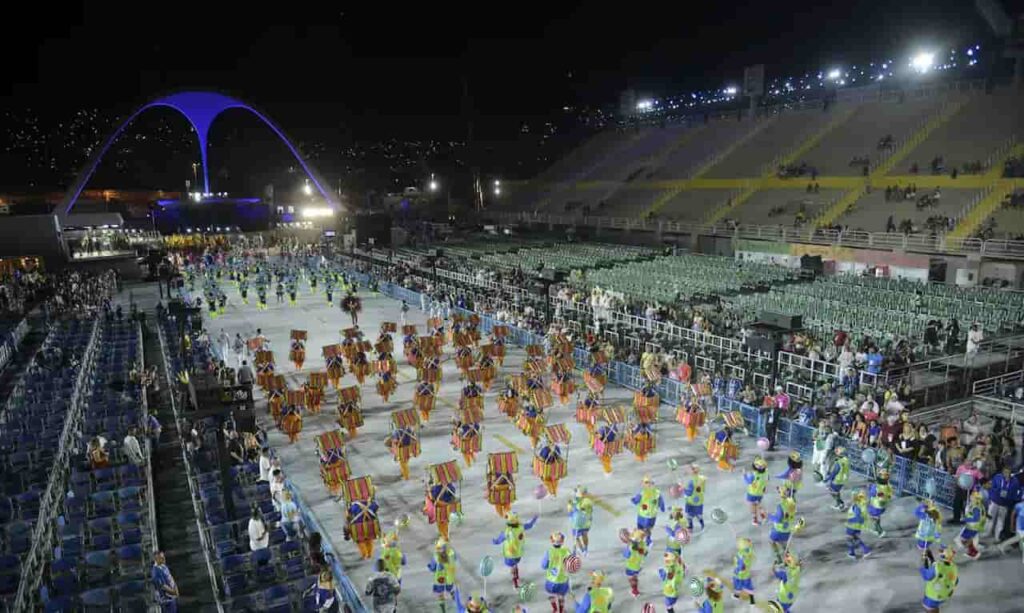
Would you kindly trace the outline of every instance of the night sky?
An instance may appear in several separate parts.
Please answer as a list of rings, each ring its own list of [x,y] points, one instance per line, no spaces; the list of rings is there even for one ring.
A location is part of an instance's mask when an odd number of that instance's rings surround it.
[[[770,75],[788,68],[815,68],[838,61],[858,61],[925,45],[967,42],[985,34],[985,26],[967,0],[903,0],[891,2],[811,3],[807,2],[675,3],[584,3],[574,5],[479,2],[461,10],[434,3],[358,3],[359,8],[344,9],[345,3],[147,3],[144,9],[126,10],[121,3],[94,3],[65,10],[37,2],[37,26],[24,28],[33,34],[20,39],[15,27],[3,50],[9,77],[0,86],[5,104],[124,106],[159,92],[189,87],[217,88],[238,95],[268,109],[291,129],[351,129],[360,139],[378,136],[443,137],[461,126],[462,79],[468,79],[473,107],[477,115],[499,119],[481,122],[485,128],[568,105],[614,103],[618,92],[629,85],[652,95],[739,79],[745,64],[764,62]]]
[[[628,86],[652,97],[740,82],[745,64],[766,63],[768,76],[788,76],[828,66],[889,57],[905,58],[922,47],[942,48],[990,40],[985,25],[968,0],[911,0],[843,3],[773,2],[578,3],[574,4],[474,3],[458,9],[438,3],[361,2],[351,9],[344,3],[234,3],[209,1],[156,4],[92,3],[59,7],[42,2],[19,5],[19,23],[11,22],[0,44],[7,76],[0,85],[0,110],[29,108],[44,121],[87,107],[116,116],[161,93],[190,88],[214,89],[238,96],[263,109],[302,143],[322,142],[329,152],[362,141],[431,139],[465,141],[467,118],[473,119],[476,138],[493,142],[516,139],[523,122],[539,127],[565,106],[616,109],[618,94]],[[173,164],[191,166],[187,155]],[[246,130],[245,123],[224,130]]]

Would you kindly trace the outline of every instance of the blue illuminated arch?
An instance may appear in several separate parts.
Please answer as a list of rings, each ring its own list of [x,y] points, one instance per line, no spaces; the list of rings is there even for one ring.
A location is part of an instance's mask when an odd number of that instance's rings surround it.
[[[66,194],[59,209],[63,215],[68,215],[105,154],[130,123],[143,112],[156,107],[168,107],[181,113],[190,123],[195,130],[199,142],[204,188],[203,192],[210,192],[207,158],[207,148],[210,128],[215,119],[226,110],[237,108],[246,110],[256,116],[265,124],[283,141],[327,203],[336,209],[337,203],[328,190],[324,189],[322,182],[313,168],[304,161],[296,148],[279,127],[265,115],[242,101],[222,94],[211,92],[182,92],[157,99],[146,104],[136,110],[108,136],[102,145],[90,159]]]

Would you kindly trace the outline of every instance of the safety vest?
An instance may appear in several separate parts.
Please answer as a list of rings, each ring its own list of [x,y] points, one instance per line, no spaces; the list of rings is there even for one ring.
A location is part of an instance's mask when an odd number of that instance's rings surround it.
[[[434,573],[434,583],[438,585],[454,585],[456,570],[455,563],[449,555],[449,561],[445,563],[441,562],[437,554],[435,554],[434,559],[435,568]]]
[[[712,613],[724,613],[724,602],[720,599],[716,601],[712,600],[706,596],[701,604],[701,608],[698,610],[704,611],[706,607],[709,607]]]
[[[574,500],[570,503],[570,518],[572,528],[578,530],[589,529],[592,523],[593,505],[591,501],[587,498],[583,498],[578,501]]]
[[[865,517],[866,517],[866,508],[862,505],[851,505],[850,509],[847,512],[846,528],[853,530],[863,530]],[[859,509],[860,513],[859,520],[856,513]]]
[[[647,549],[645,544],[640,543],[636,546],[630,545],[629,557],[627,559],[626,564],[627,570],[639,572],[647,554]]]
[[[979,505],[973,503],[968,505],[965,516],[965,529],[980,532],[984,530],[987,518],[985,510]],[[979,511],[977,520],[966,519],[973,516],[976,510]]]
[[[666,550],[674,552],[680,552],[682,548],[682,545],[674,536],[680,528],[684,527],[685,523],[674,520],[670,522],[668,527],[672,534],[669,538],[668,536]]]
[[[751,496],[763,496],[766,490],[768,479],[766,472],[762,471],[756,471],[752,472],[753,480],[747,487],[747,494]]]
[[[737,579],[743,580],[751,578],[751,567],[753,563],[753,556],[751,551],[746,553],[737,553],[734,557],[734,573]]]
[[[891,500],[893,493],[893,489],[891,485],[887,483],[883,484],[877,484],[874,486],[875,494],[870,498],[870,503],[873,508],[884,510]]]
[[[791,499],[782,499],[779,504],[782,513],[780,519],[774,523],[773,527],[776,532],[785,534],[791,532],[791,524],[795,516],[796,510],[796,503]]]
[[[845,457],[841,457],[836,460],[839,467],[839,469],[836,475],[832,481],[835,485],[842,485],[847,482],[849,475],[849,459]]]
[[[548,552],[548,565],[545,577],[548,582],[555,584],[562,584],[567,583],[568,579],[567,572],[564,567],[564,560],[571,554],[565,546],[561,547],[551,547]]]
[[[933,542],[938,540],[939,536],[939,531],[936,522],[931,518],[926,516],[924,519],[919,520],[918,526],[916,530],[915,537],[918,540],[928,542]]]
[[[386,571],[393,575],[399,579],[401,578],[402,552],[396,547],[384,547],[381,553],[381,557],[384,563]]]
[[[925,595],[930,599],[937,602],[943,602],[949,599],[953,594],[958,582],[958,572],[957,567],[953,564],[941,561],[934,566],[935,575],[932,579],[926,582],[925,589]]]
[[[798,593],[801,569],[797,566],[791,567],[787,566],[785,570],[786,579],[780,581],[778,587],[778,598],[780,603],[787,604],[792,604],[795,600]]]
[[[703,475],[698,475],[692,480],[693,488],[692,493],[686,496],[686,504],[692,506],[699,506],[703,505],[704,499],[704,492],[706,479]]]
[[[637,512],[640,517],[647,518],[652,518],[657,516],[659,509],[658,501],[661,495],[660,490],[653,487],[646,487],[641,490],[640,496],[640,500],[637,506]]]
[[[525,535],[525,531],[522,525],[518,525],[514,527],[506,526],[505,531],[502,551],[504,557],[508,559],[517,559],[522,557],[522,551]]]
[[[600,587],[589,589],[590,603],[589,613],[610,613],[613,602],[614,593],[611,587]]]
[[[683,586],[684,574],[684,569],[679,563],[673,563],[672,565],[664,568],[665,574],[663,581],[663,596],[673,598],[677,597]]]

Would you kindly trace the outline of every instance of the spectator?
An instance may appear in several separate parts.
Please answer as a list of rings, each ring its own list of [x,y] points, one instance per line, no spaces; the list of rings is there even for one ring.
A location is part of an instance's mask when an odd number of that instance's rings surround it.
[[[1024,562],[1024,501],[1018,503],[1014,506],[1011,519],[1011,523],[1014,527],[1016,532],[1016,536],[1003,542],[998,545],[999,550],[1005,553],[1005,548],[1013,544],[1018,543],[1022,553],[1022,562]]]
[[[310,567],[316,572],[320,572],[328,567],[328,562],[322,548],[322,536],[317,532],[311,532],[308,538],[307,543],[308,559]]]
[[[988,535],[993,537],[995,541],[1002,541],[1004,537],[1004,528],[1009,529],[1011,524],[1007,520],[1013,508],[1021,498],[1021,486],[1017,477],[1012,475],[1008,465],[991,479],[989,489],[989,502],[988,512],[991,520],[988,529]]]
[[[262,518],[258,507],[253,505],[251,512],[251,516],[248,522],[247,531],[249,539],[250,549],[254,551],[265,549],[269,546],[269,531],[265,523]]]
[[[282,501],[280,506],[281,520],[281,525],[284,530],[288,540],[299,538],[301,525],[299,510],[297,505],[294,501],[291,491],[286,490],[282,492]]]
[[[178,588],[174,579],[166,564],[165,554],[161,551],[156,551],[154,555],[154,560],[150,575],[151,583],[154,589],[155,600],[159,605],[162,613],[177,613]]]
[[[278,468],[273,470],[269,488],[271,498],[275,508],[280,511],[280,505],[283,500],[283,495],[285,484],[285,480],[284,475],[281,469]]]
[[[228,455],[230,456],[232,464],[237,466],[245,463],[246,462],[244,446],[236,430],[230,430],[228,436],[227,447]]]
[[[963,513],[968,494],[975,484],[981,483],[982,475],[978,466],[973,465],[965,458],[957,469],[955,474],[957,482],[953,504],[953,524],[962,524]],[[960,477],[965,474],[970,476],[971,486],[966,488],[962,487],[960,481]]]
[[[265,447],[260,450],[260,453],[258,462],[259,470],[259,481],[268,482],[270,481],[272,463],[271,462],[270,452],[269,448]]]
[[[391,574],[386,572],[384,560],[379,558],[376,563],[377,573],[370,578],[366,585],[365,594],[372,597],[373,609],[374,613],[395,613],[397,609],[397,598],[400,591],[399,581]]]
[[[137,466],[142,466],[145,462],[145,458],[139,441],[136,435],[137,431],[135,427],[130,427],[127,434],[123,440],[122,447],[127,457],[131,463]]]
[[[237,379],[238,385],[252,387],[255,380],[255,375],[251,367],[249,366],[247,361],[243,360],[237,374]]]
[[[90,466],[92,470],[109,467],[109,453],[106,449],[106,439],[100,436],[94,436],[88,444],[87,455]]]
[[[962,421],[960,428],[960,441],[963,447],[969,452],[971,448],[975,445],[982,432],[982,425],[978,411],[976,409],[972,409],[971,413],[967,419]]]

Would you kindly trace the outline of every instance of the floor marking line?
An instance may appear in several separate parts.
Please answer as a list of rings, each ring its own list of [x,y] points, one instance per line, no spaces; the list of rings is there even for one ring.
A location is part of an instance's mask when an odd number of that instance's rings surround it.
[[[596,495],[590,494],[589,498],[590,497],[595,504],[604,510],[610,513],[617,518],[622,516],[622,512],[618,511],[607,502],[602,499]]]
[[[511,449],[518,454],[523,454],[526,452],[524,450],[502,435],[498,434],[494,434],[493,437]]]

